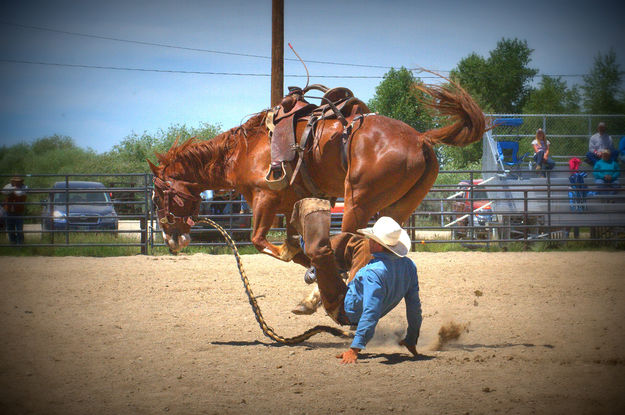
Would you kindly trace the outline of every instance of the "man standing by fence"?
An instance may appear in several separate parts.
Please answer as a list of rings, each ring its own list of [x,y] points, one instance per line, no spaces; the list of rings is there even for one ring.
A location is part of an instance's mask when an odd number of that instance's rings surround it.
[[[24,244],[24,235],[23,230],[27,187],[24,184],[24,179],[21,177],[12,177],[9,184],[5,185],[2,192],[5,197],[4,208],[6,212],[6,226],[9,239],[12,244]]]

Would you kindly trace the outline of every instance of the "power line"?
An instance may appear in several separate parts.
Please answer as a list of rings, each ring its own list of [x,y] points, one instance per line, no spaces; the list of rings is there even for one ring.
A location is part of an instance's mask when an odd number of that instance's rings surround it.
[[[265,59],[270,60],[270,56],[233,52],[188,47],[152,42],[133,40],[83,33],[55,29],[43,27],[19,24],[0,20],[0,24],[28,29],[43,31],[62,34],[89,38],[135,44],[160,47],[183,50],[208,53],[236,56]],[[391,66],[371,65],[337,62],[311,60],[307,60],[306,63],[313,63],[329,65],[345,66],[371,68],[384,69],[391,69]],[[298,61],[297,59],[291,58],[284,58],[288,61]]]
[[[264,59],[271,60],[270,56],[224,51],[188,47],[152,42],[133,40],[69,31],[37,26],[27,25],[4,21],[0,21],[0,24],[28,29],[50,32],[82,37],[148,46],[152,46],[191,51],[236,56]],[[87,65],[78,65],[24,61],[11,61],[15,63],[26,63],[43,65],[77,67],[100,69],[122,70],[150,72],[181,73],[215,75],[248,76],[270,76],[267,74],[254,74],[217,72],[187,71],[166,70],[135,68],[104,67]],[[339,62],[312,60],[307,60],[306,63],[313,63],[329,65],[385,69],[391,69],[396,68],[392,66],[359,64]],[[384,77],[380,76],[348,76],[320,75],[314,77],[323,78],[365,78],[380,79]],[[581,78],[589,74],[538,74],[535,76],[546,77],[544,76],[555,77]],[[435,76],[419,76],[424,79],[431,78],[438,78]],[[283,58],[287,61],[298,61],[297,59],[291,58]],[[436,70],[435,72],[442,73],[440,72],[449,73],[449,70]],[[304,77],[304,75],[284,75],[292,77]],[[419,72],[418,68],[408,69],[414,72]],[[11,60],[4,60],[0,59],[0,61],[8,62]],[[622,70],[620,74],[625,74]]]
[[[214,71],[195,71],[173,70],[146,68],[136,68],[126,67],[74,64],[51,62],[20,60],[0,58],[0,62],[9,63],[50,66],[78,68],[97,69],[109,70],[128,71],[150,72],[163,73],[196,74],[203,75],[241,76],[256,77],[270,77],[270,74],[258,73],[212,72]],[[367,79],[380,79],[384,76],[339,75],[315,75],[310,78],[344,78]],[[302,78],[307,75],[296,74],[290,75],[288,74],[284,77],[291,77]],[[433,76],[430,78],[437,78]]]
[[[129,67],[106,66],[98,65],[75,64],[52,62],[37,61],[0,58],[0,63],[7,63],[63,67],[107,70],[147,72],[162,73],[187,74],[233,76],[262,77],[270,77],[271,75],[267,73],[248,73],[226,72],[204,71],[171,70],[165,69]],[[310,78],[347,79],[383,79],[385,76],[351,75],[314,75]],[[536,76],[563,77],[582,77],[587,74],[579,74],[557,75],[540,74]],[[440,77],[432,75],[416,76],[421,79],[440,79]],[[285,77],[300,78],[306,77],[306,75],[300,74],[286,74]],[[417,69],[411,69],[411,71],[420,71]]]

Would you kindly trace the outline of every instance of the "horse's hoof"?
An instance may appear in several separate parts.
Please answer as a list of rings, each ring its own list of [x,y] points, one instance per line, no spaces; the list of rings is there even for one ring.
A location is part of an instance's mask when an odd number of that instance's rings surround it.
[[[303,303],[299,303],[293,310],[290,311],[294,314],[299,315],[310,315],[314,313],[315,313],[316,309],[312,308],[307,305]]]
[[[302,251],[300,247],[298,246],[293,246],[285,242],[280,246],[278,247],[279,251],[279,259],[286,262],[290,262],[296,254],[297,254]]]

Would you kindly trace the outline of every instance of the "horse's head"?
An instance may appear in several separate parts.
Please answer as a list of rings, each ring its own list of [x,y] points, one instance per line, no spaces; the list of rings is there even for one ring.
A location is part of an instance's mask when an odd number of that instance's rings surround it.
[[[152,196],[152,200],[156,209],[159,223],[163,234],[164,241],[172,253],[177,253],[190,243],[190,230],[194,223],[191,217],[198,216],[201,200],[199,194],[200,190],[197,184],[185,181],[179,178],[175,178],[164,166],[159,167],[147,160],[154,175],[154,190]]]

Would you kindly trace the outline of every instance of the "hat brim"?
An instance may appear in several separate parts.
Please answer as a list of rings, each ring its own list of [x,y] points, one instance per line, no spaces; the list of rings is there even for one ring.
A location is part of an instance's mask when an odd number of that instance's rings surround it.
[[[407,232],[403,228],[401,232],[398,243],[395,245],[389,245],[385,243],[373,233],[373,228],[366,228],[362,229],[358,229],[357,232],[363,235],[368,238],[372,239],[392,252],[396,255],[400,257],[405,257],[410,250],[411,242],[410,238]]]

